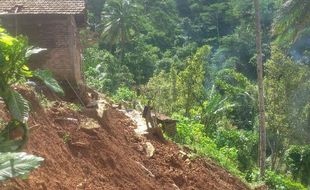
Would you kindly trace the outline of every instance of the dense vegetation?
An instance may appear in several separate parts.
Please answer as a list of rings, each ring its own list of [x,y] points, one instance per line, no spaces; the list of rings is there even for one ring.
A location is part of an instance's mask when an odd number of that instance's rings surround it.
[[[27,154],[23,152],[19,152],[27,142],[28,138],[28,131],[29,131],[27,122],[29,118],[30,107],[27,100],[19,93],[15,89],[16,85],[25,84],[26,80],[31,78],[36,79],[43,83],[52,90],[61,95],[64,93],[62,89],[49,71],[41,70],[31,71],[27,66],[29,57],[44,50],[45,49],[36,48],[29,46],[26,38],[21,36],[15,37],[10,36],[4,29],[0,27],[0,96],[3,100],[11,116],[11,120],[8,122],[3,121],[0,117],[0,181],[19,176],[25,176],[32,170],[38,167],[43,160],[43,158]]]
[[[179,120],[177,136],[173,137],[176,142],[190,146],[200,154],[213,158],[233,172],[250,182],[260,181],[257,173],[258,147],[258,125],[256,56],[254,7],[253,0],[155,0],[89,0],[88,5],[89,11],[88,16],[89,28],[81,33],[85,47],[84,58],[85,77],[88,83],[103,92],[120,99],[121,94],[127,101],[137,98],[144,103],[150,98],[157,111],[173,116]],[[265,180],[271,189],[304,189],[301,185],[290,180],[294,180],[310,187],[310,151],[309,147],[310,131],[310,61],[309,57],[310,17],[309,10],[310,2],[306,0],[261,0],[263,54],[267,127],[267,173]]]
[[[4,124],[4,121],[1,120],[0,131],[0,181],[13,177],[27,174],[28,172],[37,167],[43,159],[32,155],[28,155],[25,153],[14,153],[15,151],[19,151],[26,142],[28,138],[28,128],[27,124],[29,108],[28,103],[20,94],[13,89],[13,85],[23,80],[27,77],[31,77],[32,73],[28,68],[26,64],[26,60],[32,53],[34,49],[28,48],[25,38],[14,38],[7,34],[3,28],[0,28],[0,97],[2,97],[11,114],[12,118],[10,122]],[[23,131],[21,138],[12,138],[12,134],[15,130],[19,130]]]

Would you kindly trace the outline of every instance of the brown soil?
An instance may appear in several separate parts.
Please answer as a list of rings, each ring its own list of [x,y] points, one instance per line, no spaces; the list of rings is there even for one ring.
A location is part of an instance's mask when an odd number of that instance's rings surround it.
[[[135,127],[131,120],[118,110],[111,108],[107,108],[104,119],[97,122],[101,124],[101,127],[94,127],[82,128],[81,123],[86,120],[91,120],[82,112],[74,112],[67,108],[65,103],[57,103],[52,108],[45,110],[39,108],[33,95],[27,95],[28,99],[32,102],[32,112],[29,123],[31,131],[30,139],[25,149],[26,152],[46,158],[41,167],[31,173],[27,180],[12,180],[4,184],[0,184],[0,189],[9,190],[74,190],[78,189],[97,190],[115,190],[119,189],[154,190],[192,189],[203,190],[238,190],[249,189],[246,185],[212,162],[201,159],[189,159],[187,155],[176,145],[171,142],[165,142],[159,141],[154,137],[137,137],[133,131]],[[145,142],[150,142],[155,148],[155,155],[151,158],[147,158],[145,153],[144,146]],[[8,119],[8,115],[4,111],[0,111],[0,118]],[[0,103],[0,110],[4,110],[3,103]]]

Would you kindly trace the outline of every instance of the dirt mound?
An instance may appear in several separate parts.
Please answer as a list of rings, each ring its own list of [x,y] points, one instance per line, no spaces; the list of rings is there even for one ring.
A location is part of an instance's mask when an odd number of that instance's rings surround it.
[[[105,112],[102,120],[95,120],[88,117],[89,113],[70,110],[65,103],[57,103],[51,108],[46,110],[35,108],[31,115],[29,125],[31,129],[29,144],[25,148],[26,152],[44,157],[45,161],[40,168],[31,173],[27,180],[12,180],[4,184],[0,184],[0,189],[9,190],[31,190],[41,189],[62,190],[68,190],[83,189],[87,190],[132,189],[144,190],[153,189],[165,189],[170,190],[177,189],[236,190],[249,189],[246,185],[236,178],[232,176],[223,169],[214,164],[201,159],[189,159],[185,151],[181,151],[178,146],[170,142],[161,142],[153,138],[138,137],[134,132],[135,127],[131,120],[118,110],[111,108],[107,108]],[[150,158],[147,157],[144,149],[147,141],[155,147],[155,154]],[[7,114],[3,110],[0,114],[0,118],[7,118]],[[82,127],[87,123],[87,128]],[[4,106],[0,104],[1,110]]]

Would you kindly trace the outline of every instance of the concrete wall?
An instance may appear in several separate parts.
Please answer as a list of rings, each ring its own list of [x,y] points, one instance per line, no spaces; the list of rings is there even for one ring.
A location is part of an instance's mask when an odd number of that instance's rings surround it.
[[[81,54],[78,31],[74,16],[70,15],[23,15],[19,16],[12,16],[2,17],[2,23],[12,35],[21,34],[28,37],[30,45],[46,49],[48,50],[32,57],[30,63],[31,68],[37,68],[48,69],[52,71],[57,79],[62,80],[68,80],[73,83],[78,83],[82,80],[81,75]]]

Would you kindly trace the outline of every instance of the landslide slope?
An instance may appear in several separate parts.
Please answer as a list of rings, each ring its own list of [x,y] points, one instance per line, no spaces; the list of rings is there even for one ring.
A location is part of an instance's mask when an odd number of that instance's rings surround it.
[[[134,132],[135,126],[131,119],[118,110],[107,106],[102,117],[90,117],[90,111],[74,111],[64,102],[57,102],[51,107],[47,109],[41,108],[32,92],[24,91],[23,93],[31,103],[32,111],[29,124],[31,130],[30,139],[24,151],[44,157],[45,160],[40,168],[31,173],[26,180],[15,179],[0,185],[0,189],[9,190],[72,190],[78,189],[97,190],[116,190],[121,189],[152,190],[194,189],[201,190],[244,190],[249,189],[246,185],[223,169],[212,162],[201,159],[189,159],[180,149],[177,145],[171,142],[162,142],[154,138],[138,137]],[[147,141],[155,147],[155,153],[152,158],[147,158],[144,148]],[[0,103],[0,118],[5,120],[9,118],[3,103]]]

